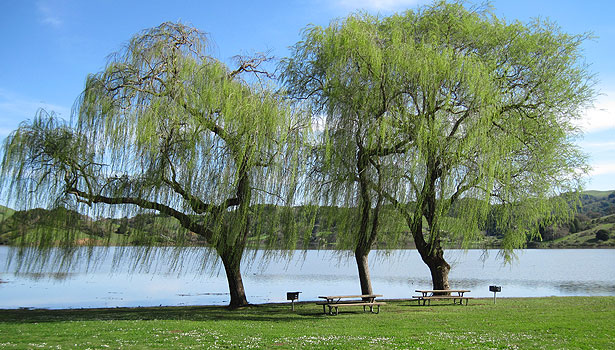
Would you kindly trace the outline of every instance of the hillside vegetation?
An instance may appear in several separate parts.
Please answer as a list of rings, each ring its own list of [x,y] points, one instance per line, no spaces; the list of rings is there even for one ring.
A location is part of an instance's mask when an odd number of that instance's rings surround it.
[[[530,242],[529,247],[552,248],[569,248],[578,247],[587,248],[610,247],[615,248],[615,191],[585,191],[580,198],[581,204],[577,207],[577,211],[573,220],[566,225],[552,226],[543,228],[541,232],[542,237],[542,241],[538,241]]]
[[[0,206],[0,222],[9,217],[16,211],[12,209],[1,205]]]
[[[10,245],[31,244],[47,238],[46,232],[53,230],[58,244],[66,243],[71,241],[79,244],[102,245],[140,245],[153,243],[163,245],[183,244],[192,245],[206,245],[196,234],[185,235],[185,231],[173,218],[159,214],[140,214],[130,218],[104,218],[96,220],[73,211],[61,208],[49,210],[43,209],[35,209],[24,211],[17,211],[0,206],[0,244]],[[615,248],[615,191],[587,191],[582,194],[575,216],[569,223],[541,228],[541,238],[528,241],[528,248]],[[276,246],[277,241],[282,239],[281,230],[292,229],[297,231],[297,248],[318,249],[333,249],[344,238],[343,233],[353,229],[353,213],[349,209],[334,207],[295,207],[282,222],[269,221],[254,223],[253,231],[261,233],[249,238],[251,247]],[[404,221],[392,208],[384,209],[385,215],[382,238],[376,243],[376,248],[413,248],[413,243]],[[467,247],[476,248],[497,248],[502,237],[487,228]],[[459,248],[459,243],[448,242],[447,246],[451,248]],[[463,213],[458,213],[450,220],[462,220]],[[261,206],[257,210],[273,210],[267,206]],[[178,237],[182,237],[182,241],[178,242]]]

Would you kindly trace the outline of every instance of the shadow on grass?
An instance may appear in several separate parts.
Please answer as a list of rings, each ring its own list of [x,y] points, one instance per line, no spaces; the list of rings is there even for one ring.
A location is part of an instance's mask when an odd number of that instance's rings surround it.
[[[15,310],[4,309],[0,310],[0,323],[40,323],[45,322],[119,320],[183,320],[194,321],[217,320],[230,320],[292,322],[304,319],[308,317],[314,318],[327,317],[316,309],[291,311],[289,306],[281,304],[253,305],[232,310],[222,306],[196,306],[162,307],[112,308],[88,309],[65,309],[59,310],[37,309],[19,309]]]
[[[217,320],[237,321],[294,322],[309,319],[336,318],[348,315],[371,314],[360,309],[343,309],[338,317],[324,314],[321,306],[311,302],[300,302],[295,304],[296,311],[291,311],[290,304],[256,304],[232,310],[222,306],[185,306],[118,308],[70,309],[51,310],[45,309],[0,309],[0,323],[36,323],[74,321],[85,321],[166,320],[206,321]],[[381,313],[433,312],[437,309],[452,309],[466,310],[475,306],[484,305],[478,299],[468,305],[453,305],[449,303],[434,303],[430,305],[419,305],[413,300],[386,300],[387,305],[381,309]]]

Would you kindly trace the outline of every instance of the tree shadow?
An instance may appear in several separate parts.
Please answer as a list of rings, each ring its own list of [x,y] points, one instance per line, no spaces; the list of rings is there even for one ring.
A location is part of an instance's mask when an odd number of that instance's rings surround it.
[[[231,309],[221,306],[194,306],[160,307],[112,308],[86,309],[63,309],[59,310],[39,309],[0,309],[0,323],[31,323],[77,321],[87,321],[164,320],[183,320],[192,321],[225,320],[265,321],[288,322],[298,321],[308,318],[319,318],[326,317],[320,308],[302,308],[294,312],[290,310],[290,306],[282,304],[252,305],[235,309]]]

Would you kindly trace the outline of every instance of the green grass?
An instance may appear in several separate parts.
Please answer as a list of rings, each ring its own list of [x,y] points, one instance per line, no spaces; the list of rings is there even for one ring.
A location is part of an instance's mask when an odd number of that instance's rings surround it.
[[[0,349],[191,349],[247,349],[461,349],[600,349],[615,348],[615,297],[554,297],[549,298],[501,299],[494,305],[490,299],[471,300],[468,306],[451,305],[443,301],[427,306],[416,306],[416,302],[404,301],[390,302],[383,307],[380,314],[363,313],[361,308],[346,308],[337,316],[323,316],[321,307],[311,303],[299,303],[293,313],[289,305],[279,304],[254,306],[232,311],[219,307],[181,307],[72,310],[0,310]]]

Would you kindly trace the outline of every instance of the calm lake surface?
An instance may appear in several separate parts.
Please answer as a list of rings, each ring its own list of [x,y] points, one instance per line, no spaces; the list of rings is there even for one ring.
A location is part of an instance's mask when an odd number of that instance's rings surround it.
[[[95,257],[87,263],[83,256],[87,255],[86,248],[78,252],[82,258],[60,268],[48,262],[18,271],[15,258],[9,262],[10,248],[0,246],[0,308],[68,308],[177,305],[225,305],[229,300],[226,279],[222,268],[201,267],[207,248],[193,248],[178,257],[165,250],[154,250],[142,261],[134,260],[144,256],[142,251],[135,248],[127,248],[119,255],[114,248],[96,248],[88,252]],[[503,286],[497,297],[579,296],[615,295],[615,249],[594,250],[563,249],[559,250],[525,250],[516,252],[518,259],[510,264],[504,265],[496,250],[450,250],[445,254],[452,267],[450,278],[451,288],[470,288],[472,297],[492,297],[488,285]],[[264,258],[264,251],[255,251],[243,263],[243,279],[249,303],[285,302],[287,291],[301,291],[300,300],[316,300],[318,295],[359,294],[360,290],[354,257],[332,251],[299,251],[289,258]],[[416,289],[431,289],[430,273],[415,250],[373,251],[370,256],[370,267],[374,291],[386,298],[409,298]],[[118,255],[133,257],[118,260]],[[209,258],[210,264],[218,259]]]

